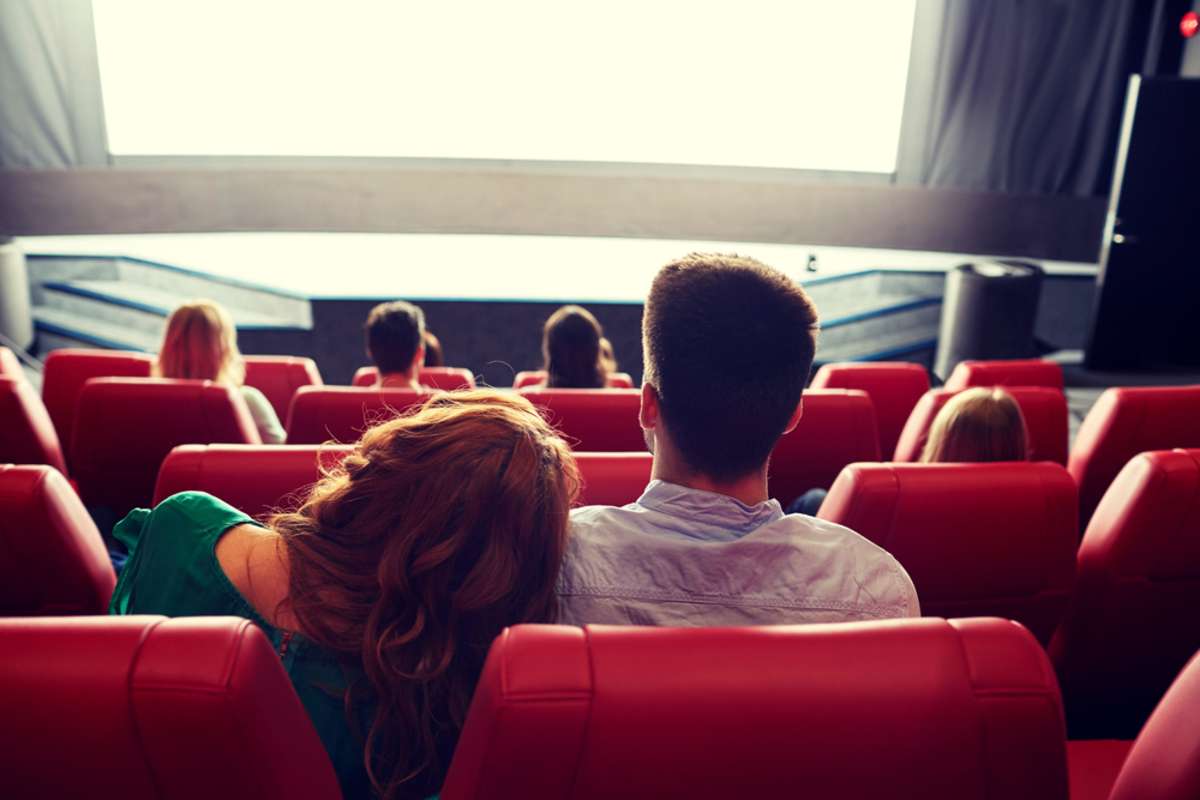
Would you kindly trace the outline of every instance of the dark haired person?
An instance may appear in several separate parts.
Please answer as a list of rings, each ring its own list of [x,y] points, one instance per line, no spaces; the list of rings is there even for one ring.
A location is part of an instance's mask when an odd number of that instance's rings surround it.
[[[567,305],[556,310],[546,321],[543,331],[543,369],[546,373],[545,385],[549,388],[605,388],[610,370],[603,349],[604,338],[602,327],[591,313],[578,305]]]
[[[109,611],[114,614],[235,615],[255,621],[271,640],[332,761],[345,798],[425,799],[439,790],[491,642],[507,625],[554,621],[555,585],[568,530],[568,511],[578,489],[578,472],[569,449],[525,398],[492,390],[436,395],[417,412],[369,428],[350,455],[315,485],[297,511],[277,514],[264,525],[210,495],[194,491],[176,494],[152,509],[134,509],[114,533],[132,552],[115,588]]]
[[[432,332],[426,329],[423,336],[423,341],[425,350],[423,362],[423,366],[430,367],[444,367],[445,363],[443,351],[440,341]]]
[[[571,624],[740,625],[860,620],[920,615],[917,597],[909,576],[890,554],[847,528],[802,515],[786,514],[767,490],[768,460],[778,438],[798,424],[802,395],[815,353],[817,311],[801,287],[784,275],[750,258],[695,253],[665,266],[654,279],[643,315],[643,345],[646,358],[640,420],[654,458],[651,482],[636,503],[623,507],[583,507],[572,512],[572,531],[559,584],[560,622]]]
[[[424,315],[419,307],[405,301],[398,300],[377,305],[370,311],[365,326],[367,354],[378,369],[379,375],[377,385],[422,391],[418,376],[426,354],[424,339],[426,333]]]

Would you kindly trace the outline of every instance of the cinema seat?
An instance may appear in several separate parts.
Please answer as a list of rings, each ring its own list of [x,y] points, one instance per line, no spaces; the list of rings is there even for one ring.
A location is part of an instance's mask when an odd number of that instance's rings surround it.
[[[639,421],[640,391],[635,389],[605,389],[599,390],[527,388],[520,390],[521,394],[542,410],[547,419],[557,428],[577,452],[644,452],[646,447]]]
[[[1050,649],[1059,673],[1073,738],[1133,738],[1179,670],[1200,646],[1200,450],[1146,452],[1129,461],[1108,490],[1087,528],[1077,556],[1078,574],[1074,598]]]
[[[0,377],[8,377],[12,378],[25,377],[21,364],[14,352],[10,349],[6,347],[0,346]]]
[[[542,369],[532,371],[521,371],[517,373],[514,379],[513,387],[518,389],[535,386],[544,383],[546,379],[546,372]],[[621,372],[613,372],[608,375],[607,388],[636,388],[631,376],[627,373]]]
[[[7,462],[22,464],[45,464],[65,473],[66,467],[59,439],[48,414],[40,398],[24,376],[16,377],[0,376],[0,463]]]
[[[1066,608],[1074,576],[1077,535],[1074,483],[1063,467],[1050,463],[1000,462],[983,464],[857,464],[847,467],[835,482],[817,516],[848,527],[884,548],[899,560],[913,579],[924,615],[940,617],[999,616],[1021,621],[1042,642],[1047,644]]]
[[[769,493],[785,506],[805,492],[814,488],[828,489],[844,467],[852,462],[880,460],[880,455],[874,409],[869,396],[861,390],[826,389],[805,391],[802,398],[803,412],[797,427],[779,440],[771,457],[769,477]]]
[[[923,366],[908,362],[845,362],[822,364],[811,382],[811,389],[858,389],[866,392],[871,399],[876,414],[881,454],[893,453],[902,430],[916,403],[930,389],[929,374]]]
[[[44,361],[42,397],[60,440],[68,451],[73,440],[73,426],[78,397],[85,383],[90,379],[100,377],[150,377],[154,356],[144,353],[74,348],[63,348],[51,352]],[[71,459],[71,452],[66,452],[67,458]]]
[[[259,434],[238,389],[206,381],[124,378],[99,378],[89,380],[80,393],[71,450],[74,477],[85,504],[109,509],[120,517],[134,507],[147,506],[151,501],[159,467],[172,448],[180,444],[233,443],[260,443]]]
[[[653,457],[647,452],[622,453],[610,452],[575,453],[576,461],[583,480],[583,484],[578,505],[605,505],[622,506],[636,501],[641,495],[649,482]]]
[[[422,367],[419,373],[418,382],[423,385],[435,389],[450,391],[475,388],[476,384],[473,374],[468,369],[451,367]],[[378,379],[378,371],[376,367],[370,366],[365,366],[358,369],[353,377],[352,386],[374,387]]]
[[[355,443],[368,427],[390,419],[425,401],[431,395],[406,389],[394,388],[382,389],[367,387],[324,386],[320,387],[303,387],[295,394],[287,419],[287,444],[318,444],[330,441],[345,443]]]
[[[181,491],[201,491],[209,493],[250,515],[261,519],[278,510],[292,510],[299,506],[305,489],[321,478],[320,466],[331,470],[353,449],[353,445],[248,445],[217,444],[213,445],[182,445],[172,449],[161,465],[154,493],[154,504]]]
[[[301,386],[324,385],[316,363],[310,358],[291,356],[281,356],[259,355],[244,357],[246,371],[244,383],[260,390],[271,404],[280,419],[285,419],[288,411],[292,396]]]
[[[297,800],[334,800],[341,795],[331,763],[270,642],[254,622],[234,617],[167,618],[148,616],[0,620],[0,650],[3,654],[0,705],[4,712],[0,741],[5,767],[0,772],[0,798],[122,798],[126,800]]]
[[[504,631],[492,646],[444,786],[441,800],[538,797],[713,800],[740,797],[983,799],[1066,798],[1067,788],[1061,709],[1052,671],[1041,648],[1021,626],[1000,619],[944,620],[920,619],[831,625],[719,628],[517,626]]]
[[[0,554],[0,616],[36,616],[105,613],[116,579],[100,534],[71,486],[58,471],[46,466],[23,466],[0,464]],[[0,662],[0,675],[5,672]]]
[[[1005,391],[1012,395],[1020,407],[1029,436],[1029,460],[1034,461],[1051,461],[1063,465],[1067,464],[1069,428],[1066,398],[1060,390],[1043,387],[1004,387]],[[946,389],[933,389],[924,395],[913,410],[900,436],[893,458],[895,462],[917,462],[925,445],[937,412],[958,392]]]
[[[1020,359],[1016,360],[989,360],[960,362],[945,381],[944,388],[954,391],[981,386],[1036,386],[1064,390],[1063,370],[1059,364],[1039,359]]]
[[[1112,388],[1102,394],[1083,421],[1070,454],[1069,469],[1080,489],[1080,524],[1085,526],[1113,480],[1130,459],[1142,452],[1175,448],[1200,448],[1200,385],[1179,387]]]

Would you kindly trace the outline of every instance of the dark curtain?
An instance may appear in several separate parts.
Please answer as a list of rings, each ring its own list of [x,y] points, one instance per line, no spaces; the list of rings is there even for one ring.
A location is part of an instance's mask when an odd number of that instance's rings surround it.
[[[918,0],[910,80],[896,176],[898,183],[1020,194],[1107,195],[1128,76],[1140,68],[1153,1],[1147,0]]]

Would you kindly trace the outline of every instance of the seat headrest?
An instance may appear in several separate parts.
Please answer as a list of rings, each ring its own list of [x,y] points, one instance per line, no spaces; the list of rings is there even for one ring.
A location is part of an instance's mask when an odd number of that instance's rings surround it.
[[[639,419],[640,391],[635,389],[551,389],[538,387],[521,389],[520,393],[541,410],[549,422],[557,428],[573,449],[582,452],[644,452],[646,447]]]
[[[24,375],[10,376],[0,375],[0,461],[29,464],[45,464],[65,472],[66,466],[60,441],[52,422],[42,402]]]
[[[441,795],[446,800],[520,797],[723,798],[742,796],[868,797],[1061,798],[1066,794],[1063,724],[1055,680],[1043,651],[1022,627],[1008,621],[921,619],[873,623],[721,629],[697,628],[518,626],[503,633],[492,647]]]
[[[319,444],[327,442],[355,443],[367,428],[397,416],[426,401],[431,394],[402,388],[380,388],[368,386],[305,386],[298,389],[293,396],[286,424],[287,444]]]
[[[0,684],[0,704],[6,715],[0,734],[6,766],[0,773],[0,796],[36,797],[211,798],[259,800],[340,797],[337,779],[321,743],[267,638],[251,621],[229,617],[132,617],[0,619],[0,648],[4,653],[4,679]]]
[[[1061,365],[1040,359],[1003,360],[963,361],[957,365],[945,382],[945,388],[954,391],[980,386],[1033,386],[1063,389],[1064,383]]]

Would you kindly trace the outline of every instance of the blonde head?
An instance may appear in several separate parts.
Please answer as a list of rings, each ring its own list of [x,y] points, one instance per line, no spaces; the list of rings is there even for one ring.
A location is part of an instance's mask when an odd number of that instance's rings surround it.
[[[936,416],[920,460],[926,463],[1021,461],[1028,459],[1028,436],[1021,409],[1011,394],[999,388],[980,388],[962,391],[952,397]]]
[[[206,300],[198,300],[179,306],[169,317],[160,350],[154,368],[156,377],[207,380],[237,386],[244,382],[245,365],[237,345],[237,335],[234,323],[226,310],[214,302]]]

